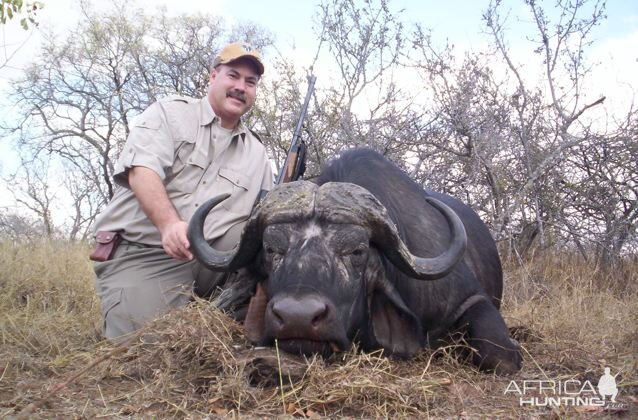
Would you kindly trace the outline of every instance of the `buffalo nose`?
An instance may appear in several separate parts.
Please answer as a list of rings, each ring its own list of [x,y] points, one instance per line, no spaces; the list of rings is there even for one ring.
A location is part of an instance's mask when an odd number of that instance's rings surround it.
[[[327,304],[318,297],[311,296],[299,298],[284,297],[273,302],[272,308],[272,312],[280,330],[290,333],[294,332],[301,335],[307,334],[319,328],[324,321],[328,318],[329,308]]]

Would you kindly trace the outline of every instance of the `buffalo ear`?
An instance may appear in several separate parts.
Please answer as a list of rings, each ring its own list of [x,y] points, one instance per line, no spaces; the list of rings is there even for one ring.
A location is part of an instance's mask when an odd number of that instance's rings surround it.
[[[250,301],[244,322],[244,326],[247,338],[253,343],[258,343],[263,339],[265,313],[268,300],[265,290],[261,282],[257,282],[255,295],[251,297]]]
[[[423,335],[420,322],[412,312],[408,309],[396,290],[390,285],[386,283],[383,287],[375,289],[369,299],[371,329],[375,340],[384,350],[395,356],[402,357],[411,357],[421,349],[423,342]]]

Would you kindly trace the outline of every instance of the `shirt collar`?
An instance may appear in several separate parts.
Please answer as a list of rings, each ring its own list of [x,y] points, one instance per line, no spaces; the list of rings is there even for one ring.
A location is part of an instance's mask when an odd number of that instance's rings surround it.
[[[205,95],[200,102],[201,113],[200,124],[203,126],[208,125],[219,120],[219,117],[216,116],[208,99]],[[242,119],[240,119],[238,126],[234,129],[232,133],[233,137],[241,135],[242,140],[245,140],[247,129]]]
[[[200,123],[203,126],[208,125],[212,123],[216,117],[216,116],[208,100],[207,96],[203,96],[200,101],[200,116],[201,114]]]

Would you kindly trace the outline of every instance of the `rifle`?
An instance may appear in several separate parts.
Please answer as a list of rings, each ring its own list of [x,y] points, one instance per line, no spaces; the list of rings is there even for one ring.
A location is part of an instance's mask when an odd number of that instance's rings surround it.
[[[276,183],[279,184],[294,181],[300,178],[305,171],[306,146],[305,142],[301,139],[301,132],[304,120],[306,115],[316,79],[314,75],[308,76],[308,88],[298,121],[294,131],[290,147],[288,151],[286,159],[283,166],[279,172]]]

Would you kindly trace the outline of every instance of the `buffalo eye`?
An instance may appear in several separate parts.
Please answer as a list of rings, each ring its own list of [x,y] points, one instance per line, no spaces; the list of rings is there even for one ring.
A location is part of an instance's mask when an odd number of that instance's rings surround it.
[[[268,245],[263,248],[265,256],[265,263],[269,266],[268,270],[272,270],[281,264],[285,257],[285,251],[281,248]]]
[[[266,246],[265,248],[265,252],[270,255],[281,255],[285,254],[285,251],[281,249],[270,246]]]
[[[349,249],[341,254],[345,257],[349,257],[353,262],[358,263],[362,263],[365,258],[367,254],[368,246],[363,244],[361,244],[355,248]]]

